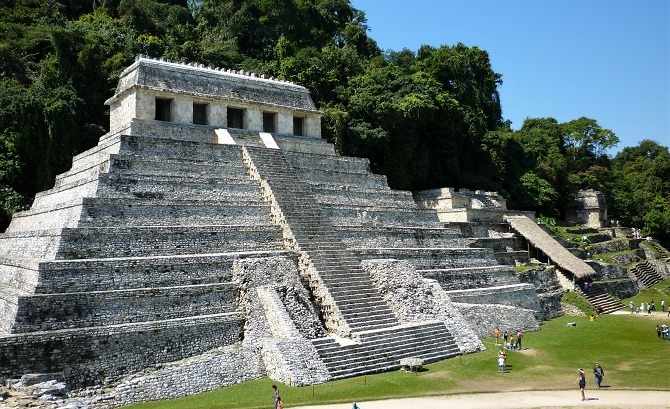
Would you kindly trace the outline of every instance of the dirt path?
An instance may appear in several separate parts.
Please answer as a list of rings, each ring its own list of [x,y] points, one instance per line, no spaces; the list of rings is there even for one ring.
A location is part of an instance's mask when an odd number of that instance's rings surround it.
[[[670,391],[649,391],[599,390],[587,390],[587,401],[581,401],[580,392],[576,389],[567,391],[538,391],[450,395],[446,396],[358,402],[359,408],[364,409],[477,409],[543,408],[547,407],[576,408],[598,407],[603,408],[639,408],[652,409],[670,408]],[[348,409],[352,408],[352,403],[309,406],[294,407],[291,409]]]

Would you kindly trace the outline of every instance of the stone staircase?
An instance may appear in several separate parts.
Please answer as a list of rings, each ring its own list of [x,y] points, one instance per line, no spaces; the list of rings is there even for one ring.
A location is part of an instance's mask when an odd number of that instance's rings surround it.
[[[643,261],[645,262],[639,263],[629,270],[636,278],[640,284],[646,288],[649,288],[663,280],[663,278],[649,261]]]
[[[397,319],[383,300],[365,272],[360,267],[360,260],[350,253],[335,234],[332,226],[311,193],[309,186],[302,183],[291,165],[280,150],[245,147],[261,179],[267,182],[274,198],[279,206],[286,225],[291,232],[297,250],[303,251],[315,271],[310,274],[310,286],[320,289],[314,292],[322,294],[321,302],[327,329],[342,332],[341,319],[351,332],[358,332],[389,327],[399,324]],[[325,299],[332,299],[332,304],[326,304]],[[342,335],[349,335],[345,331]]]
[[[442,321],[425,324],[406,324],[384,330],[363,333],[359,334],[360,343],[341,344],[334,338],[330,337],[314,339],[312,342],[334,379],[398,369],[400,359],[410,357],[420,358],[427,362],[431,362],[460,354],[459,348]]]
[[[594,288],[588,293],[580,289],[580,293],[585,297],[592,306],[594,310],[599,311],[602,313],[611,313],[619,310],[624,307],[622,303],[617,299],[612,296],[603,290]]]
[[[336,207],[335,202],[323,203],[316,197],[311,184],[305,183],[283,152],[278,150],[246,147],[251,168],[267,186],[281,213],[281,218],[295,249],[304,254],[303,274],[309,277],[310,288],[317,296],[326,327],[334,333],[349,337],[339,342],[335,336],[311,340],[333,379],[399,368],[399,359],[406,357],[418,357],[430,361],[447,358],[461,352],[443,322],[401,324],[372,283],[367,273],[360,268],[360,260],[356,252],[346,246],[338,233],[348,228],[334,227],[331,221],[341,219],[328,211],[328,207]],[[396,227],[387,227],[402,236],[408,232]],[[342,158],[332,156],[333,161],[342,162]],[[365,178],[367,173],[361,172],[361,178]],[[372,175],[373,180],[380,179]]]

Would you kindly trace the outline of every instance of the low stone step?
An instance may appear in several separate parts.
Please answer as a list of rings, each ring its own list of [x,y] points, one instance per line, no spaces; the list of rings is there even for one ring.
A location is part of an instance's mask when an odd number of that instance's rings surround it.
[[[87,327],[180,318],[192,316],[215,314],[235,311],[237,307],[238,284],[229,283],[213,283],[209,284],[108,291],[99,291],[80,293],[46,294],[24,296],[20,298],[21,308],[17,314],[13,330],[18,333]]]
[[[162,287],[222,283],[229,282],[232,278],[232,266],[235,261],[251,257],[282,257],[294,261],[298,255],[292,252],[280,251],[256,252],[235,252],[215,254],[201,254],[173,255],[150,257],[134,257],[103,259],[57,260],[35,263],[34,270],[39,269],[40,280],[34,290],[36,294],[122,290],[137,288]]]
[[[64,259],[148,256],[221,253],[237,251],[266,251],[283,249],[281,233],[277,227],[273,226],[223,225],[219,226],[160,226],[144,227],[63,229],[60,246],[55,258]]]

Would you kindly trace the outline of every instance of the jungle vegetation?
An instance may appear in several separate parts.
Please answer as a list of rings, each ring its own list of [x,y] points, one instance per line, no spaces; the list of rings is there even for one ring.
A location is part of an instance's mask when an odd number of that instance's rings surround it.
[[[624,148],[613,158],[605,152],[619,143],[615,134],[586,116],[562,124],[552,118],[527,118],[517,131],[504,119],[498,89],[504,76],[494,71],[486,51],[472,45],[424,45],[418,50],[383,51],[369,35],[365,14],[344,0],[5,0],[0,5],[0,232],[6,227],[12,214],[29,206],[35,193],[52,187],[56,175],[69,169],[72,156],[93,146],[109,126],[108,109],[103,102],[112,95],[120,73],[138,54],[255,72],[296,82],[309,88],[316,103],[324,113],[323,134],[341,154],[369,158],[374,172],[386,174],[392,188],[410,190],[443,187],[495,190],[508,198],[508,208],[534,210],[547,217],[561,217],[581,187],[602,190],[608,199],[610,216],[670,244],[670,154],[667,147],[646,139],[637,146]]]

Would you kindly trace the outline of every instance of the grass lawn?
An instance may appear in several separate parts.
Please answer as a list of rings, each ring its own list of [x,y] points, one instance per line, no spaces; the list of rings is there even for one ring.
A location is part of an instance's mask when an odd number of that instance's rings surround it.
[[[577,377],[577,368],[584,368],[587,374],[587,390],[595,385],[590,371],[597,362],[605,369],[604,386],[620,389],[670,390],[670,341],[658,340],[654,326],[663,323],[670,325],[670,318],[659,312],[652,316],[622,314],[601,316],[591,323],[587,317],[564,316],[545,322],[538,332],[524,334],[522,351],[508,351],[507,374],[497,374],[497,349],[492,339],[483,339],[487,351],[453,358],[427,365],[425,370],[417,374],[398,371],[334,381],[312,387],[290,387],[278,384],[286,407],[303,405],[347,402],[391,398],[496,391],[537,390],[558,390],[576,388],[573,383]],[[272,380],[262,379],[180,399],[136,405],[131,408],[267,408],[272,406]],[[664,290],[666,295],[670,281],[666,281],[639,295],[647,302],[651,292]],[[655,298],[659,311],[661,296]],[[568,322],[577,322],[575,327],[566,326]]]

